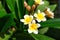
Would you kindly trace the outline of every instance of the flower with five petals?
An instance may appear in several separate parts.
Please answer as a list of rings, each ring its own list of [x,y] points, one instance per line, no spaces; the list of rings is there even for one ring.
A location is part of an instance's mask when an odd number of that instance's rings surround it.
[[[31,15],[24,15],[24,19],[19,20],[22,22],[24,22],[25,25],[31,23],[33,19],[33,16]]]
[[[38,29],[40,26],[40,24],[36,23],[34,19],[32,22],[32,23],[29,24],[28,32],[31,33],[38,34]]]
[[[37,14],[36,12],[34,15],[35,16],[37,21],[39,22],[44,21],[46,21],[45,14],[46,13],[40,12],[40,11],[39,9]]]

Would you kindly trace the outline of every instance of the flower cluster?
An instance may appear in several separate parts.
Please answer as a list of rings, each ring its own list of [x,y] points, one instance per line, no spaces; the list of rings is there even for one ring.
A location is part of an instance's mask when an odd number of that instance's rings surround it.
[[[24,25],[28,25],[28,32],[31,33],[38,34],[38,28],[42,26],[38,23],[41,22],[47,21],[46,20],[46,16],[51,17],[49,18],[54,18],[54,13],[50,11],[50,8],[45,8],[47,9],[43,12],[42,13],[39,9],[38,12],[34,13],[33,11],[33,15],[31,14],[27,15],[29,14],[24,15],[24,19],[20,19],[20,21],[24,23]],[[40,4],[40,5],[45,3],[41,0],[34,0],[35,2],[35,4]],[[27,6],[29,5],[25,2],[24,1],[24,5],[29,12],[31,8],[29,7],[31,6]],[[37,5],[33,5],[32,8],[35,9],[35,6]]]
[[[36,21],[38,22],[41,22],[41,21],[46,21],[46,18],[45,18],[45,13],[42,12],[40,12],[40,10],[39,9],[37,13],[34,13],[34,15],[24,15],[24,19],[22,19],[19,21],[24,22],[24,25],[27,25],[28,24],[29,27],[28,27],[28,31],[29,33],[32,33],[32,32],[36,34],[38,34],[38,29],[41,25],[37,23],[36,23]],[[36,21],[35,20],[36,20]]]

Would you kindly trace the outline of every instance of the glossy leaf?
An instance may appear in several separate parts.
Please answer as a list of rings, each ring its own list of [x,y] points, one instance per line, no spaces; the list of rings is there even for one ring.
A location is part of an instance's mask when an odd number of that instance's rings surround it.
[[[11,11],[14,11],[14,8],[15,0],[6,0],[8,6]]]
[[[15,16],[18,21],[20,21],[19,17],[18,6],[17,8],[17,3],[15,1],[15,9],[14,7],[15,11]]]
[[[0,40],[4,39],[0,37]]]
[[[44,11],[46,8],[47,7],[49,6],[49,2],[48,1],[44,1],[44,4],[38,6],[37,9],[38,11],[38,9],[42,11]]]
[[[13,31],[10,31],[10,34],[4,34],[4,36],[3,40],[9,40],[9,38],[13,35]]]
[[[45,34],[48,30],[50,28],[47,27],[43,27],[45,28],[41,28],[39,31],[40,34]]]
[[[50,11],[54,11],[57,5],[55,3],[54,5],[51,5],[48,7],[52,10]]]
[[[36,34],[31,34],[34,39],[37,40],[56,40],[52,38],[44,35]]]
[[[0,1],[0,18],[5,16],[6,14],[6,12],[1,3]]]
[[[20,14],[20,18],[23,18],[24,14],[24,0],[18,0],[19,10]]]
[[[3,27],[1,31],[1,33],[5,33],[8,29],[9,28],[12,26],[15,26],[14,22],[13,17],[10,13],[9,15],[6,15],[2,20],[2,25],[0,25],[0,27]]]
[[[51,19],[44,22],[42,22],[40,23],[42,27],[49,27],[56,28],[60,28],[60,19],[58,18],[54,18],[56,19]]]
[[[28,5],[31,6],[33,5],[34,1],[35,0],[28,0]]]

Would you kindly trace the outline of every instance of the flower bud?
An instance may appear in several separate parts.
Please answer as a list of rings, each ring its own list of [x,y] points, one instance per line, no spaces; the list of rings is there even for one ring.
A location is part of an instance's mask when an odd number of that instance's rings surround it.
[[[12,30],[13,31],[17,30],[13,27]]]
[[[33,5],[32,8],[33,11],[36,7],[36,5]]]
[[[28,4],[24,1],[24,7],[27,7]]]
[[[44,11],[47,16],[51,18],[54,18],[54,14],[51,10],[50,12],[50,8],[48,8]]]
[[[32,9],[30,8],[32,7],[28,6],[25,8],[29,11]]]

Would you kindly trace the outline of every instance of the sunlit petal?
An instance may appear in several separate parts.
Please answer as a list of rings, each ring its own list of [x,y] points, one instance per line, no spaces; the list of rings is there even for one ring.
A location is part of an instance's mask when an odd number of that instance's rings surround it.
[[[37,17],[37,14],[35,12],[34,16]]]
[[[24,18],[29,17],[29,15],[24,15]]]
[[[31,33],[34,32],[29,29],[28,30],[28,33]]]
[[[38,30],[34,30],[33,34],[34,32],[34,34],[38,34]]]
[[[24,22],[24,19],[20,19],[21,22]]]
[[[46,17],[45,19],[46,14],[44,12],[40,12],[40,10],[37,10],[39,11],[35,14],[33,15],[36,15],[36,19],[38,22],[45,21],[46,21]]]

